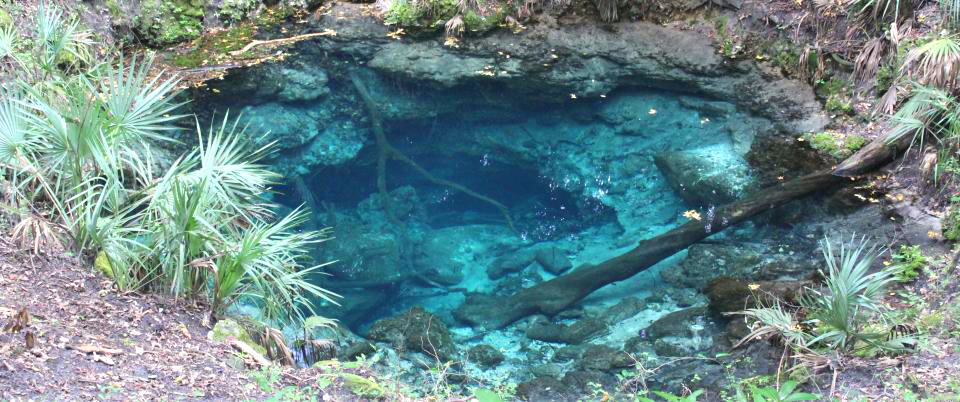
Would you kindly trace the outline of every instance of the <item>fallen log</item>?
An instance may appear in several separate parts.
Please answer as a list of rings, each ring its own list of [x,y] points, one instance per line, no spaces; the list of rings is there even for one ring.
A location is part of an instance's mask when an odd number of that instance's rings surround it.
[[[728,204],[716,210],[712,216],[705,216],[700,220],[691,221],[653,238],[640,241],[636,247],[625,253],[596,265],[586,264],[567,274],[522,290],[509,297],[472,293],[454,313],[459,320],[491,329],[502,328],[524,317],[535,314],[555,315],[593,292],[609,284],[627,279],[668,257],[711,235],[763,212],[836,184],[853,181],[855,177],[875,169],[892,160],[907,145],[903,139],[891,144],[883,138],[878,138],[833,169],[824,170],[769,187],[745,198]]]

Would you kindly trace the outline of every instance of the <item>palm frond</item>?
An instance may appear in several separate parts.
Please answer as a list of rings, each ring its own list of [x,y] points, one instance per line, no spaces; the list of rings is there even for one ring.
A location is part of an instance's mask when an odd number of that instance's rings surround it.
[[[215,201],[215,206],[227,211],[238,213],[249,222],[253,222],[256,215],[264,212],[262,205],[256,202],[259,195],[265,192],[280,176],[266,168],[261,162],[270,152],[273,142],[256,148],[251,146],[246,133],[246,127],[239,126],[239,118],[230,123],[229,117],[225,116],[218,128],[212,127],[205,141],[201,136],[199,149],[192,158],[188,157],[188,162],[192,159],[196,160],[198,168],[185,176],[185,180],[197,183],[203,181],[208,183],[210,195]]]
[[[22,104],[16,101],[17,95],[2,90],[0,93],[0,107],[0,163],[16,163],[18,157],[30,143],[30,128],[27,114],[24,112]]]
[[[940,7],[946,14],[954,24],[960,23],[960,0],[939,0]]]
[[[851,14],[857,16],[864,18],[869,18],[879,23],[886,22],[898,22],[913,10],[914,0],[853,0],[848,2],[851,6]]]
[[[771,307],[753,308],[735,313],[733,314],[742,315],[753,321],[751,325],[751,332],[740,340],[734,347],[738,347],[744,343],[767,336],[774,335],[782,337],[787,344],[795,348],[805,348],[809,341],[810,337],[800,329],[800,326],[794,316],[788,312],[778,303]]]
[[[956,78],[960,70],[960,43],[955,36],[946,36],[932,41],[910,50],[907,54],[901,67],[901,73],[923,85],[946,89],[955,89]]]
[[[294,230],[308,219],[307,211],[298,209],[274,223],[258,223],[238,234],[232,250],[228,250],[217,262],[218,281],[219,285],[218,302],[221,306],[229,303],[229,294],[234,297],[247,296],[259,300],[265,318],[302,321],[304,317],[301,309],[313,312],[313,298],[335,304],[338,295],[314,284],[310,276],[318,273],[327,264],[304,267],[309,248],[328,239],[328,231],[298,232]]]
[[[67,19],[60,7],[52,6],[45,1],[38,6],[35,16],[34,24],[40,66],[49,74],[53,74],[63,54],[73,46],[80,28],[79,20],[73,18]]]
[[[827,268],[826,272],[821,271],[826,280],[826,291],[808,289],[809,293],[802,298],[803,304],[810,311],[811,323],[820,328],[821,333],[809,342],[812,344],[823,342],[836,349],[842,349],[852,346],[857,339],[863,339],[861,328],[864,312],[876,312],[882,310],[878,299],[886,285],[895,280],[893,273],[887,269],[872,273],[868,271],[881,253],[865,236],[858,239],[855,235],[849,242],[842,242],[838,250],[827,237],[820,243]]]
[[[18,36],[17,32],[14,26],[11,24],[9,25],[0,25],[0,60],[6,57],[15,57],[15,48]]]
[[[868,41],[857,56],[854,62],[854,71],[853,75],[858,82],[865,82],[876,77],[879,68],[886,50],[886,39],[882,37],[877,37]]]
[[[129,66],[125,67],[123,58],[115,68],[107,69],[105,84],[101,90],[111,117],[109,127],[116,129],[111,131],[111,137],[121,143],[131,140],[140,141],[146,138],[163,141],[170,141],[170,138],[161,133],[175,129],[170,123],[184,116],[182,115],[172,115],[174,111],[185,103],[170,102],[180,78],[174,76],[161,81],[161,75],[150,78],[152,58],[148,57],[140,62],[137,57],[132,56],[129,61]]]
[[[924,145],[932,140],[938,142],[960,135],[960,114],[956,100],[945,89],[915,85],[911,95],[890,119],[892,127],[885,140],[889,143],[898,141],[904,137],[911,137],[910,148],[916,147],[923,148]]]

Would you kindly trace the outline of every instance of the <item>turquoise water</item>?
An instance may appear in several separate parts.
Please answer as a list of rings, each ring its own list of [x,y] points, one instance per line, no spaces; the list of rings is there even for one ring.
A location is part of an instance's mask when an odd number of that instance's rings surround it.
[[[318,261],[335,261],[316,282],[344,295],[342,306],[325,306],[320,312],[337,319],[356,334],[366,334],[377,321],[421,306],[445,322],[460,350],[482,344],[502,350],[508,362],[494,368],[471,366],[478,378],[528,380],[530,367],[550,362],[561,343],[529,339],[519,327],[533,325],[526,321],[499,331],[486,332],[459,323],[452,313],[470,291],[505,296],[586,264],[596,264],[629,250],[637,241],[657,235],[688,221],[687,210],[708,216],[715,207],[758,188],[757,180],[745,157],[758,133],[769,132],[773,123],[744,112],[731,103],[675,92],[626,87],[590,100],[573,94],[562,99],[544,99],[500,85],[473,82],[449,88],[388,78],[366,70],[360,75],[379,107],[387,142],[409,160],[387,159],[382,175],[390,200],[387,212],[378,189],[378,155],[382,148],[371,129],[371,115],[344,71],[299,69],[317,83],[320,70],[327,90],[294,95],[244,96],[226,88],[251,86],[249,77],[227,78],[222,95],[204,97],[202,108],[241,110],[252,130],[270,130],[280,149],[271,163],[286,176],[274,200],[289,209],[304,203],[314,208],[313,227],[333,226],[335,238],[315,250]],[[708,245],[670,258],[632,279],[599,290],[553,323],[572,323],[584,317],[609,317],[613,307],[634,299],[638,303],[592,338],[582,343],[654,353],[657,340],[648,337],[647,328],[656,320],[681,309],[707,305],[702,290],[709,276],[740,269],[737,265],[747,249],[754,254],[776,247],[785,253],[781,242],[757,242],[769,228],[749,223],[713,238],[750,242],[753,246],[729,249]],[[697,354],[713,346],[710,334],[719,324],[702,313],[687,325],[694,329],[673,347]],[[531,344],[545,353],[531,357]],[[471,190],[486,199],[468,194],[456,186]],[[495,204],[505,207],[510,222]]]

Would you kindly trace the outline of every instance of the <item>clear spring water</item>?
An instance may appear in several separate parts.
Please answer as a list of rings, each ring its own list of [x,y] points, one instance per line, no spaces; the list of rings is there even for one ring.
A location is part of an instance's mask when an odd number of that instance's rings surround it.
[[[741,186],[752,179],[743,158],[756,131],[768,124],[724,102],[684,94],[627,88],[596,98],[538,100],[475,83],[443,90],[415,83],[399,83],[368,72],[363,76],[385,114],[384,125],[388,142],[435,177],[451,181],[505,205],[515,224],[512,230],[496,206],[451,187],[437,184],[409,164],[393,158],[387,161],[384,178],[398,222],[390,222],[381,205],[377,185],[377,143],[370,131],[369,112],[344,78],[328,78],[334,94],[310,101],[285,102],[281,99],[258,99],[256,104],[236,102],[226,107],[240,108],[252,126],[278,131],[277,125],[292,119],[294,128],[279,128],[282,149],[277,165],[289,175],[300,176],[280,188],[276,201],[291,207],[307,201],[317,209],[315,224],[334,227],[336,239],[322,245],[318,257],[337,261],[329,270],[331,277],[317,279],[347,295],[344,309],[328,311],[358,330],[373,321],[417,304],[448,318],[449,309],[462,300],[462,291],[509,292],[518,275],[523,286],[552,277],[559,269],[532,264],[521,272],[494,279],[486,272],[496,258],[525,249],[555,248],[570,265],[596,263],[619,253],[639,239],[650,237],[684,221],[683,212],[692,209],[708,210],[709,205],[684,199],[666,180],[664,170],[655,163],[655,156],[677,150],[706,164],[681,165],[684,169],[705,170],[684,186],[698,186],[703,177],[720,174]],[[359,136],[362,147],[350,157],[304,157],[305,149],[345,150]],[[284,130],[295,131],[322,131],[301,145],[284,144]],[[326,119],[320,128],[303,126],[302,116]],[[394,276],[400,280],[375,283]]]
[[[506,87],[472,83],[444,89],[415,82],[401,82],[367,71],[363,76],[384,117],[384,130],[389,143],[435,178],[451,181],[505,206],[514,224],[511,229],[500,210],[491,203],[435,181],[408,163],[393,157],[387,161],[383,173],[395,222],[385,213],[378,189],[378,144],[370,128],[370,114],[345,75],[323,75],[330,90],[310,99],[278,96],[215,99],[213,108],[241,110],[253,129],[271,130],[281,149],[273,163],[288,177],[273,200],[289,208],[305,203],[314,208],[313,227],[333,226],[335,239],[321,245],[314,255],[321,261],[335,261],[316,282],[343,295],[342,306],[325,306],[320,313],[337,318],[356,333],[364,334],[375,320],[400,314],[416,305],[444,319],[462,349],[480,343],[491,344],[519,363],[481,371],[492,377],[522,376],[535,361],[529,357],[530,342],[514,328],[484,334],[459,324],[451,313],[464,299],[464,291],[507,295],[587,263],[598,263],[630,249],[638,240],[649,238],[687,221],[686,210],[708,215],[711,208],[754,188],[754,178],[743,157],[757,133],[771,128],[769,122],[746,113],[727,102],[679,93],[626,87],[597,98],[569,97],[545,100],[509,91]],[[666,282],[660,272],[683,264],[683,252],[630,280],[599,290],[580,304],[587,312],[611,306],[626,297],[650,297],[646,308],[611,327],[598,343],[618,346],[639,335],[654,320],[680,308],[706,302],[696,290],[676,287],[681,281]],[[510,257],[550,249],[551,260],[506,264]],[[703,324],[697,324],[697,348],[703,345]],[[663,298],[665,288],[675,292]]]

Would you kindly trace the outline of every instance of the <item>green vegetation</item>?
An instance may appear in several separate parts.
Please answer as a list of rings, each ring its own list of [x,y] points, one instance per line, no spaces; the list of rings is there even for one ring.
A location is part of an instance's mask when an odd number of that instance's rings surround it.
[[[150,46],[160,47],[192,39],[201,35],[203,31],[204,0],[143,0],[140,5],[140,13],[135,24],[135,28],[143,40]]]
[[[444,28],[448,36],[460,36],[464,31],[473,32],[485,32],[503,24],[510,8],[507,3],[497,2],[464,2],[453,0],[428,0],[424,5],[411,0],[394,0],[384,16],[384,22],[388,25],[394,25],[401,28],[425,31],[436,31]]]
[[[240,50],[252,40],[255,33],[255,23],[244,23],[219,32],[201,36],[193,41],[190,49],[185,52],[175,54],[172,60],[174,65],[185,68],[191,68],[219,64],[230,59],[229,53]]]
[[[954,203],[948,208],[942,224],[943,238],[946,240],[953,242],[960,240],[960,205]]]
[[[150,61],[135,57],[104,64],[93,63],[76,21],[66,19],[56,8],[41,8],[35,21],[37,41],[28,49],[15,85],[0,102],[0,157],[9,194],[4,201],[19,221],[13,232],[32,245],[64,242],[110,276],[119,291],[161,291],[180,297],[204,297],[215,316],[222,317],[230,306],[241,301],[258,306],[265,323],[300,321],[312,310],[313,299],[332,302],[335,295],[306,280],[323,266],[309,264],[308,249],[328,238],[329,230],[300,232],[295,229],[308,218],[302,208],[275,219],[263,196],[278,177],[261,163],[272,146],[254,147],[247,141],[252,135],[227,118],[205,130],[195,125],[200,147],[172,161],[159,161],[151,150],[156,143],[170,141],[169,134],[184,116],[175,114],[180,103],[173,102],[177,78],[154,75]]]
[[[851,99],[842,95],[836,94],[827,98],[825,104],[825,108],[829,113],[836,114],[847,114],[845,115],[853,114],[853,107]]]
[[[807,139],[812,147],[820,152],[831,156],[838,159],[842,159],[848,157],[861,148],[867,143],[866,138],[855,134],[844,136],[838,132],[828,131],[821,132],[807,135]]]
[[[261,1],[255,0],[224,0],[220,5],[218,14],[221,21],[227,24],[234,24],[246,19],[258,6]]]
[[[822,354],[831,352],[867,354],[903,352],[915,341],[910,334],[892,337],[883,316],[887,309],[878,301],[887,285],[895,279],[892,268],[870,273],[870,269],[880,254],[876,247],[870,245],[868,239],[855,237],[837,247],[829,238],[820,241],[827,270],[821,272],[825,280],[825,288],[808,288],[801,300],[800,312],[790,311],[778,303],[771,307],[758,307],[740,312],[753,322],[753,330],[742,342],[773,335],[780,337],[791,348],[802,354]],[[798,321],[797,316],[806,317],[802,324]]]
[[[899,251],[892,254],[893,259],[895,263],[893,267],[895,276],[899,282],[908,282],[914,280],[919,276],[920,272],[928,263],[928,258],[920,251],[920,246],[916,245],[911,246],[905,245],[901,245]]]

